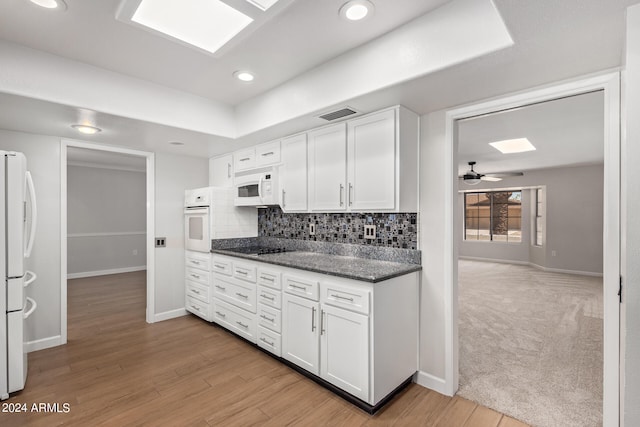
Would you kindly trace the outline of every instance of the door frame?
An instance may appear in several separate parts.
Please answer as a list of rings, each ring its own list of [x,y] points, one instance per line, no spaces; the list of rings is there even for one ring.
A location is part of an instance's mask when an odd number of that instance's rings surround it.
[[[458,244],[456,236],[456,215],[458,199],[458,166],[457,120],[565,97],[600,90],[604,90],[604,177],[603,270],[604,335],[603,344],[603,425],[618,425],[620,417],[619,406],[620,394],[620,307],[618,294],[620,275],[620,201],[621,197],[620,150],[621,145],[620,124],[620,73],[616,71],[582,78],[446,111],[445,146],[445,220],[444,265],[445,307],[445,389],[451,396],[457,391],[459,380],[458,299]]]
[[[67,205],[67,155],[68,147],[74,147],[144,157],[146,161],[146,260],[147,267],[146,282],[146,323],[154,323],[155,303],[155,247],[154,243],[155,223],[155,153],[84,141],[65,139],[61,139],[61,153],[60,157],[61,183],[60,193],[61,209],[60,239],[61,243],[61,264],[60,268],[61,274],[61,314],[60,318],[61,324],[61,344],[67,344]]]

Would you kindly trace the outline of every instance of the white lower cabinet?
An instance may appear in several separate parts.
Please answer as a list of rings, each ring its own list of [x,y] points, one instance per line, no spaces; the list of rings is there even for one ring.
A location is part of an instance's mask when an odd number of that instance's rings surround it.
[[[321,369],[320,377],[364,401],[369,401],[369,350],[370,346],[369,317],[364,315],[345,310],[323,305],[321,309],[321,341],[320,345],[321,353],[320,363]]]
[[[319,302],[286,293],[282,296],[284,301],[283,308],[283,353],[282,357],[310,372],[316,375],[320,375],[319,361],[320,357],[319,350]]]
[[[236,261],[235,257],[215,256],[212,262],[212,303],[210,309],[194,291],[205,291],[197,281],[191,285],[191,293],[187,295],[188,304],[193,304],[193,311],[209,311],[213,321],[277,356],[281,357],[370,405],[375,406],[417,372],[418,326],[418,272],[412,273],[376,283],[365,282],[243,259]]]
[[[210,255],[205,253],[190,251],[185,251],[185,309],[190,312],[208,321],[212,321],[210,298],[211,291],[210,286]]]

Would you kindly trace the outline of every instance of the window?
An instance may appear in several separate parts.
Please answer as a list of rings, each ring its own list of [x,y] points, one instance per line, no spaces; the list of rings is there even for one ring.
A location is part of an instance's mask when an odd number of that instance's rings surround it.
[[[537,188],[535,192],[535,200],[536,204],[535,213],[535,228],[534,232],[535,238],[535,246],[543,246],[543,236],[544,228],[543,215],[544,211],[543,198],[543,188]]]
[[[520,243],[522,239],[521,226],[521,207],[522,191],[498,191],[496,192],[487,192],[465,193],[465,240],[491,241]]]

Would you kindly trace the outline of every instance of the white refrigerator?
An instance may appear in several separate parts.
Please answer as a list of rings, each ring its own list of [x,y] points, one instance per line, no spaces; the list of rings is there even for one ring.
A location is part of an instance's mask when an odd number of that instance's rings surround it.
[[[24,325],[27,319],[35,310],[37,306],[34,300],[26,296],[26,288],[37,278],[33,272],[26,270],[26,259],[30,256],[33,246],[37,220],[35,195],[31,176],[27,169],[26,158],[23,153],[0,151],[0,242],[0,270],[5,274],[0,299],[0,372],[0,400],[8,399],[10,393],[23,389],[26,381],[27,371],[27,356],[24,344]]]

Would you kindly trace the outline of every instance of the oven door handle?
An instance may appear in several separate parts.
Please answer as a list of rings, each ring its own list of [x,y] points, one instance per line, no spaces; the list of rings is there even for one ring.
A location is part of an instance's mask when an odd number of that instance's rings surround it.
[[[193,215],[208,214],[208,207],[188,207],[184,209],[184,214],[187,215]]]

